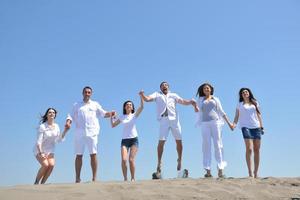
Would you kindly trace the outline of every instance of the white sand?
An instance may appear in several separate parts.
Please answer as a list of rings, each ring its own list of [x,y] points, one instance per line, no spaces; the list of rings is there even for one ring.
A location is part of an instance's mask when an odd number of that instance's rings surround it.
[[[300,198],[300,178],[277,178],[269,177],[267,178],[254,179],[246,178],[224,179],[179,179],[157,180],[153,180],[130,182],[100,182],[90,183],[68,184],[29,185],[6,187],[0,188],[0,200],[78,200],[86,199],[91,200],[132,200],[153,200],[162,199],[171,200],[176,199],[180,200],[191,199],[195,200],[200,199],[285,199]]]

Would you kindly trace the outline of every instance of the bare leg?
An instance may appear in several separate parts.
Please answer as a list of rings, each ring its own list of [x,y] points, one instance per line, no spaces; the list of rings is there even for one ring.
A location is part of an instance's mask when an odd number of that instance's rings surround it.
[[[92,181],[96,181],[97,173],[97,154],[90,154],[91,161],[90,165],[91,163],[92,172],[92,177],[93,175],[92,180]]]
[[[129,158],[130,169],[131,177],[131,181],[135,181],[135,157],[137,153],[138,149],[134,144],[131,148]]]
[[[80,176],[82,165],[82,159],[83,155],[76,155],[75,164],[76,180],[75,182],[78,183],[82,182],[81,181]]]
[[[39,184],[41,179],[43,178],[48,167],[48,162],[46,158],[42,158],[38,156],[36,156],[36,158],[41,165],[41,166],[38,172],[36,177],[34,185],[35,184]]]
[[[182,140],[176,140],[176,147],[178,156],[177,163],[177,169],[178,171],[181,170],[182,153],[183,149]]]
[[[246,162],[247,164],[249,177],[253,177],[252,166],[251,158],[252,152],[252,140],[250,139],[244,139],[246,148]]]
[[[257,178],[258,176],[258,171],[260,159],[260,149],[261,141],[258,139],[254,139],[256,140],[253,140],[254,157],[254,177]]]
[[[121,149],[121,164],[124,180],[125,181],[127,181],[127,163],[128,151],[126,146],[122,146]]]
[[[157,147],[158,159],[157,168],[157,172],[161,172],[161,161],[163,153],[164,148],[165,140],[159,140],[158,146]]]
[[[47,161],[48,159],[48,167],[41,181],[41,184],[44,184],[47,180],[48,178],[51,174],[55,164],[55,160],[53,155],[49,155]]]

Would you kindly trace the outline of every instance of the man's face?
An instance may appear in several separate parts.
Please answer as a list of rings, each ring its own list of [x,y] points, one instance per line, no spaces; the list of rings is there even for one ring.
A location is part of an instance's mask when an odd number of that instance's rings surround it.
[[[161,91],[165,94],[167,94],[169,90],[169,86],[168,83],[164,82],[165,83],[162,83],[160,87]]]
[[[84,88],[83,95],[84,99],[90,99],[90,98],[92,94],[92,90],[88,88],[86,88],[85,90]]]

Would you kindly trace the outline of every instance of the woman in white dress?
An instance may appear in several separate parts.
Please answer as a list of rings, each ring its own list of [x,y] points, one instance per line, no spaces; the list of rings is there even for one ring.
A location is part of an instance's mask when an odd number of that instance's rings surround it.
[[[42,116],[41,123],[38,129],[37,138],[36,145],[35,143],[34,150],[34,154],[37,160],[40,164],[41,166],[37,174],[34,185],[35,184],[44,184],[47,180],[51,173],[53,169],[55,164],[54,153],[55,148],[55,144],[63,140],[64,137],[66,133],[66,128],[63,133],[60,133],[60,131],[59,126],[55,123],[55,119],[57,112],[54,108],[48,108],[44,115]]]

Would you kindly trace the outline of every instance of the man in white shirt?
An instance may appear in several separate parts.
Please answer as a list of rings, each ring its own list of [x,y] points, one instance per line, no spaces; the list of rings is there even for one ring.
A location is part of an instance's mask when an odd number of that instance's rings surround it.
[[[178,156],[177,165],[177,170],[179,171],[181,170],[182,148],[182,143],[181,128],[178,114],[176,108],[176,103],[184,105],[193,105],[195,110],[198,111],[198,108],[194,99],[189,100],[185,100],[175,93],[169,92],[169,86],[167,82],[162,82],[160,85],[161,92],[155,92],[147,97],[143,91],[140,92],[144,101],[148,102],[155,101],[157,106],[157,119],[160,123],[160,129],[159,140],[157,148],[158,155],[157,172],[160,173],[161,171],[161,160],[163,152],[165,142],[167,139],[170,129],[172,132],[172,134],[176,141],[177,152]]]
[[[99,103],[90,99],[92,95],[92,88],[88,86],[83,88],[83,101],[78,102],[74,104],[71,113],[68,115],[65,126],[69,130],[73,121],[76,127],[75,132],[75,152],[76,156],[75,163],[76,179],[76,183],[79,183],[81,181],[80,176],[82,165],[82,159],[84,151],[85,146],[87,146],[91,159],[92,176],[92,181],[96,181],[97,169],[97,152],[98,136],[100,129],[98,118],[101,116],[107,118],[112,116],[115,112],[108,112],[103,109]]]

